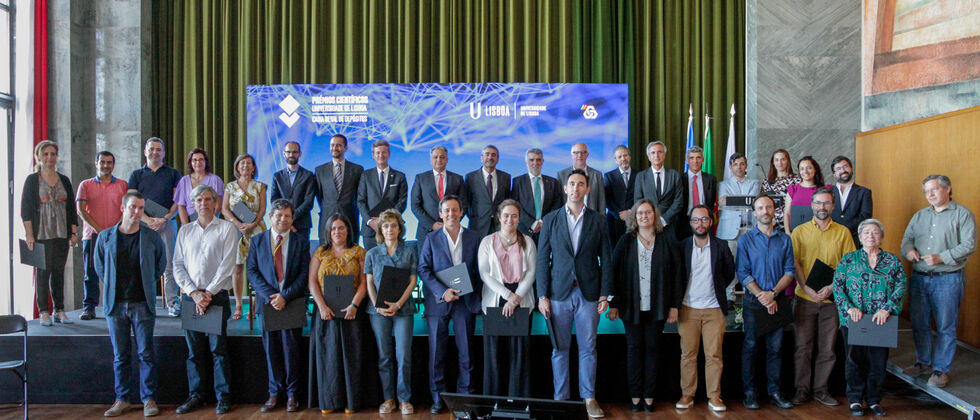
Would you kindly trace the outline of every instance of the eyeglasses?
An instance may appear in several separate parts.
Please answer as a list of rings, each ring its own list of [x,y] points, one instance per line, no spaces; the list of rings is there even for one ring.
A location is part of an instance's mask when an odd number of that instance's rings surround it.
[[[588,151],[572,151],[571,153],[574,155],[584,155],[588,154]]]
[[[691,223],[695,223],[699,222],[706,223],[712,220],[710,217],[706,217],[696,218],[692,217],[690,220]]]

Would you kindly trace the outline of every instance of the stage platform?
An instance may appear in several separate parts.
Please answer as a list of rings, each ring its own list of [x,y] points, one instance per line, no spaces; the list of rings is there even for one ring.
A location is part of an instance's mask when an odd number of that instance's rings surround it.
[[[887,369],[892,374],[920,390],[953,407],[964,414],[971,420],[980,418],[980,371],[980,350],[961,342],[957,342],[957,350],[949,373],[951,380],[945,388],[939,388],[928,384],[928,375],[914,377],[904,373],[902,368],[914,364],[916,360],[914,343],[911,328],[903,319],[902,328],[899,332],[898,348],[891,350]]]

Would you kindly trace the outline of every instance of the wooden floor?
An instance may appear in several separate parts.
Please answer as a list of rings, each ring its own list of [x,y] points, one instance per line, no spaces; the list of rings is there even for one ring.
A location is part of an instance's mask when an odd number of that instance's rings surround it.
[[[761,410],[747,410],[737,401],[727,401],[729,412],[715,414],[709,411],[704,401],[698,401],[693,408],[686,410],[675,410],[672,403],[658,403],[656,413],[631,413],[627,404],[602,404],[608,418],[669,419],[710,419],[714,418],[739,419],[745,418],[758,419],[804,419],[811,420],[851,419],[850,415],[845,406],[827,407],[813,401],[790,410],[783,410],[763,404]],[[419,420],[438,419],[452,419],[449,414],[434,416],[429,414],[428,407],[417,406],[417,413],[411,416],[402,416],[398,414],[379,416],[376,411],[365,410],[351,415],[337,413],[321,416],[318,410],[310,409],[295,413],[287,413],[282,409],[272,413],[261,413],[258,405],[238,405],[229,413],[220,417],[224,419],[244,419],[267,420],[290,419],[350,419],[403,418]],[[963,414],[935,400],[923,400],[907,397],[886,396],[882,404],[888,411],[888,419],[913,419],[917,420],[936,419],[952,420],[966,418]],[[30,418],[35,419],[53,419],[64,420],[101,418],[108,406],[94,405],[39,405],[30,407]],[[174,413],[176,406],[162,406],[161,415],[155,418],[189,420],[217,418],[212,406],[201,409],[194,413],[179,416]],[[22,412],[15,409],[0,410],[0,419],[17,419],[22,417]],[[142,409],[126,413],[118,419],[142,419]]]

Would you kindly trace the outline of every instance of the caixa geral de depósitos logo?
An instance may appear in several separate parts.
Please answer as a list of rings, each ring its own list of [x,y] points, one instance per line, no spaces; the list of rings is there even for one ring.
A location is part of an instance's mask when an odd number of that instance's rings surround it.
[[[584,118],[589,119],[595,119],[599,116],[594,105],[583,104],[581,108]]]
[[[291,128],[298,120],[300,116],[296,112],[300,105],[296,99],[290,95],[287,95],[279,104],[280,107],[284,112],[279,115],[279,119],[288,127]]]

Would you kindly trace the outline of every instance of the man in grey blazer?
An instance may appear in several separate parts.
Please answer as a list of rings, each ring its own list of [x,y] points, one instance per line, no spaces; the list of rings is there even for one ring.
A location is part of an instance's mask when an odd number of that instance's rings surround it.
[[[383,211],[389,209],[396,209],[400,214],[406,210],[408,196],[407,183],[405,174],[392,168],[388,165],[388,159],[390,155],[390,147],[387,141],[380,139],[372,143],[372,155],[376,163],[376,167],[364,172],[360,180],[357,191],[357,209],[364,216],[361,231],[364,249],[371,250],[376,244],[376,234],[378,227],[378,215]],[[383,201],[387,199],[387,205],[379,206]]]
[[[497,207],[502,201],[510,196],[511,177],[508,173],[495,169],[496,165],[499,159],[499,151],[495,146],[489,145],[483,148],[481,156],[482,167],[465,175],[465,181],[468,228],[479,234],[481,238],[497,230],[499,224],[497,220]]]
[[[585,198],[586,206],[592,210],[604,214],[606,210],[606,199],[602,172],[591,167],[587,166],[587,159],[589,155],[588,146],[580,142],[572,146],[571,152],[573,165],[558,172],[558,180],[562,186],[566,185],[569,174],[575,169],[581,170],[587,173],[589,192]]]
[[[640,171],[636,176],[634,187],[634,202],[646,197],[656,203],[661,215],[661,220],[665,228],[672,224],[684,208],[681,176],[675,170],[663,167],[667,149],[664,143],[660,141],[656,141],[647,145],[646,152],[651,166],[649,170]],[[688,230],[687,226],[680,227]],[[676,230],[672,226],[671,231]]]
[[[437,145],[431,149],[430,156],[432,170],[416,174],[411,193],[411,209],[418,221],[416,236],[419,251],[421,250],[428,233],[441,228],[443,224],[440,218],[439,209],[439,203],[445,195],[454,195],[458,197],[465,197],[465,184],[462,176],[446,169],[448,161],[448,151],[443,145]],[[460,202],[462,210],[465,214],[465,203]]]
[[[316,197],[317,182],[314,173],[297,164],[302,153],[299,144],[294,141],[290,141],[285,144],[283,151],[283,156],[287,164],[285,168],[274,173],[271,191],[271,203],[281,198],[290,200],[294,207],[294,217],[292,225],[301,238],[309,239],[309,232],[312,226],[310,214]]]
[[[325,223],[328,218],[335,213],[341,213],[350,218],[354,236],[358,235],[358,209],[355,202],[358,187],[363,170],[362,166],[352,162],[346,161],[344,156],[347,150],[347,138],[340,134],[336,134],[330,138],[330,152],[333,160],[315,168],[317,185],[315,189],[320,208],[318,229],[320,241],[325,242],[329,237],[325,228]]]
[[[518,226],[519,231],[531,237],[537,244],[544,216],[552,211],[561,207],[564,203],[564,194],[558,180],[554,178],[541,173],[543,162],[543,150],[536,148],[530,148],[525,155],[525,161],[529,172],[515,178],[512,183],[511,198],[518,201],[521,205],[521,211]]]

